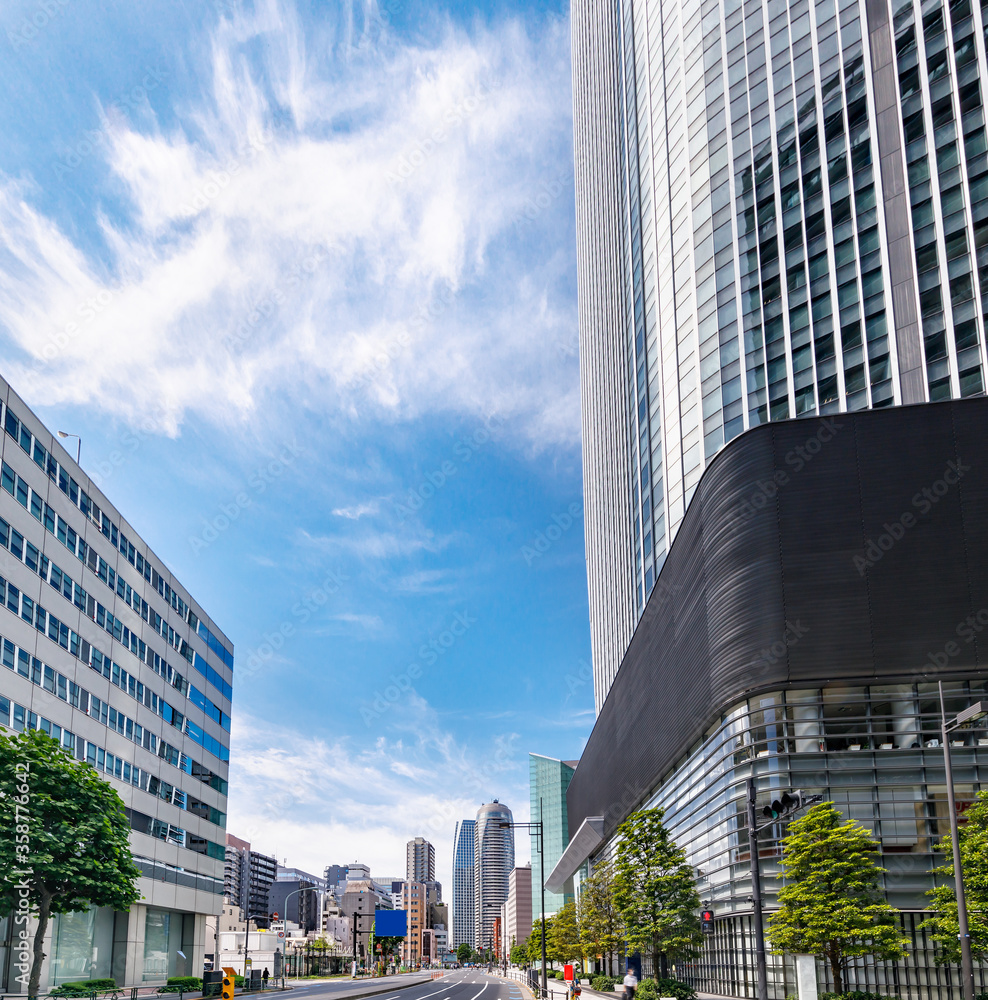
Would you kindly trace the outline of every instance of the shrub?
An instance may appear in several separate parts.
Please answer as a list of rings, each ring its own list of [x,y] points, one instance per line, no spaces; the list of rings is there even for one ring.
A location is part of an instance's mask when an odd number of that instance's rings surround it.
[[[611,992],[615,986],[622,982],[622,978],[603,975],[592,976],[591,984],[591,988],[600,992]]]
[[[117,989],[116,981],[110,977],[82,982],[67,982],[51,991],[51,996],[72,997],[84,996],[96,992]]]
[[[866,991],[846,991],[842,993],[830,992],[824,992],[819,994],[819,1000],[899,1000],[896,996],[868,992]]]
[[[186,976],[184,977],[170,977],[167,981],[167,985],[159,988],[158,993],[192,992],[201,991],[203,987],[203,982],[201,978],[193,976]]]
[[[654,980],[650,979],[645,979],[640,982],[636,996],[642,1000],[657,1000],[661,997],[674,997],[678,1000],[696,1000],[696,992],[693,987],[675,979],[667,978]]]

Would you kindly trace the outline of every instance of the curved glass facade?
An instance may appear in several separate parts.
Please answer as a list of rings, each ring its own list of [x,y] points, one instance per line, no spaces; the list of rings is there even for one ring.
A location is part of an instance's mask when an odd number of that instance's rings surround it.
[[[766,693],[733,705],[647,798],[644,807],[662,806],[670,832],[697,871],[697,888],[705,904],[715,911],[715,931],[700,961],[677,971],[703,991],[734,996],[753,995],[754,957],[751,934],[751,883],[745,781],[755,775],[759,808],[790,788],[821,795],[869,829],[881,845],[885,889],[890,903],[900,909],[913,945],[908,958],[897,964],[858,963],[853,972],[852,988],[894,990],[902,996],[948,999],[957,985],[957,969],[937,968],[918,926],[927,904],[925,891],[932,887],[933,847],[949,830],[937,685],[904,679],[902,683],[868,687],[839,684]],[[952,735],[951,749],[958,809],[988,783],[988,729],[984,719]],[[774,908],[778,887],[781,826],[762,833],[759,852],[766,917]],[[948,718],[987,696],[985,681],[944,681]],[[793,967],[769,956],[770,995],[781,998],[796,991]],[[616,844],[615,836],[590,859],[591,865],[612,854]],[[820,965],[820,983],[826,982],[827,971]]]

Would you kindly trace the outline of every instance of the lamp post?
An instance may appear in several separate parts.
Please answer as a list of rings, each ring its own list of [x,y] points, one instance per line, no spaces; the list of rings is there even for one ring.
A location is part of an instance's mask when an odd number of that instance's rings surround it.
[[[76,438],[77,440],[77,465],[80,465],[81,449],[81,438],[79,435],[73,434],[59,430],[58,435],[61,439]]]
[[[246,928],[244,952],[244,977],[246,981],[250,981],[247,973],[248,969],[249,947],[249,924],[252,919],[263,918],[267,919],[269,914],[251,914],[246,919]]]
[[[537,843],[537,849],[540,860],[541,906],[541,992],[543,996],[548,996],[547,981],[545,903],[544,841],[543,801],[540,797],[540,818],[538,822],[518,823],[503,821],[499,824],[501,828],[525,828],[536,831]]]
[[[355,977],[358,961],[358,943],[357,939],[358,933],[358,925],[360,917],[368,917],[373,918],[374,913],[363,913],[355,912],[352,916],[353,926],[353,947],[354,977]]]
[[[961,956],[962,1000],[974,1000],[974,977],[969,926],[959,841],[959,832],[954,790],[950,749],[948,735],[952,732],[988,713],[988,704],[979,701],[958,715],[948,724],[946,714],[942,681],[938,681],[941,713],[941,730],[951,836],[955,889],[958,906],[958,925]]]

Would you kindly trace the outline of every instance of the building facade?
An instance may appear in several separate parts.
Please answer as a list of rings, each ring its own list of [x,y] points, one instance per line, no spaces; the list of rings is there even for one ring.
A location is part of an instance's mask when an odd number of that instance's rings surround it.
[[[131,827],[131,848],[140,873],[140,901],[126,914],[103,908],[54,918],[46,943],[42,987],[52,988],[66,981],[112,976],[119,984],[163,983],[168,975],[199,974],[203,968],[207,916],[219,916],[223,903],[233,652],[230,641],[5,381],[0,378],[1,468],[0,484],[0,725],[6,732],[39,728],[60,741],[66,752],[94,767],[122,797]],[[19,991],[11,955],[11,920],[0,920],[0,986],[11,994]]]
[[[755,967],[746,782],[755,779],[757,811],[789,789],[819,795],[868,828],[880,844],[885,891],[910,941],[908,956],[898,963],[852,962],[849,987],[919,1000],[948,1000],[959,993],[957,968],[937,966],[926,932],[920,930],[938,863],[937,844],[949,831],[938,685],[943,684],[948,719],[985,697],[988,644],[972,623],[988,619],[988,537],[974,513],[988,494],[988,467],[978,459],[988,429],[988,400],[981,398],[770,423],[747,432],[722,450],[704,473],[566,793],[571,841],[547,881],[554,892],[614,853],[619,825],[636,808],[662,806],[671,834],[696,872],[698,891],[716,917],[700,961],[675,969],[704,993],[753,996]],[[961,811],[988,782],[988,728],[983,718],[951,737],[956,796]],[[761,835],[764,910],[771,914],[780,884],[778,826]],[[769,956],[769,995],[780,1000],[795,990],[791,959]],[[829,971],[820,963],[818,979],[828,989]],[[988,968],[977,971],[979,990],[988,982]]]
[[[502,827],[503,823],[514,823],[511,809],[496,800],[479,808],[475,823],[475,851],[474,936],[476,949],[492,950],[494,940],[494,923],[508,894],[509,875],[514,866],[514,830],[509,827]]]
[[[452,932],[451,948],[455,951],[460,944],[468,944],[473,950],[476,941],[475,914],[475,835],[476,823],[474,819],[460,820],[456,825],[454,833],[453,863]]]
[[[537,831],[532,832],[532,883],[531,913],[542,914],[542,856],[544,854],[545,874],[552,871],[569,842],[569,834],[566,803],[566,792],[578,761],[563,761],[537,754],[529,754],[531,815],[536,823],[541,820],[544,840],[542,855],[539,851]],[[546,892],[544,902],[546,916],[554,914],[573,898],[573,886],[569,882],[560,893]]]
[[[509,957],[511,948],[516,945],[523,945],[530,935],[533,924],[533,869],[531,865],[515,868],[510,872],[508,896],[503,909],[503,924],[504,954]]]
[[[571,9],[586,539],[596,703],[599,712],[700,479],[721,448],[744,431],[770,421],[972,396],[983,392],[988,284],[988,146],[983,109],[988,9],[981,3],[903,0],[767,0],[761,5],[732,0],[641,0],[608,4],[574,0]]]
[[[282,921],[291,921],[298,925],[303,934],[312,933],[320,929],[320,916],[323,909],[322,898],[327,890],[324,878],[293,868],[283,868],[278,866],[276,880],[268,888],[268,912],[277,913]]]
[[[435,850],[433,844],[419,836],[408,842],[406,846],[406,877],[407,881],[435,882]]]
[[[253,850],[250,843],[228,834],[226,841],[224,876],[226,898],[240,907],[244,920],[254,920],[255,926],[267,928],[268,924],[268,915],[272,910],[269,904],[269,892],[276,879],[278,868],[276,859]]]

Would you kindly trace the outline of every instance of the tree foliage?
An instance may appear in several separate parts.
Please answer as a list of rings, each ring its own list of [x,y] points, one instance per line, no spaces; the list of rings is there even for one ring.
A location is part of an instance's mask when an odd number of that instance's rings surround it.
[[[547,955],[552,961],[566,963],[580,957],[582,953],[576,906],[575,902],[569,901],[553,916],[551,928],[547,928]]]
[[[877,864],[878,846],[868,831],[854,820],[843,821],[843,815],[831,801],[814,805],[804,816],[790,823],[788,835],[782,841],[785,884],[778,896],[780,908],[770,919],[768,937],[776,951],[816,955],[829,963],[837,993],[844,991],[847,962],[854,957],[872,955],[881,960],[896,960],[904,955],[906,939],[899,929],[896,910],[886,901],[879,879],[885,870]]]
[[[27,981],[18,976],[30,996],[38,995],[45,934],[52,914],[87,911],[91,906],[105,906],[124,911],[139,899],[136,883],[140,873],[133,862],[129,842],[129,826],[120,795],[93,768],[72,758],[55,740],[39,730],[29,730],[12,737],[0,735],[0,870],[7,874],[0,885],[0,913],[9,913],[17,909],[21,891],[38,923],[34,939],[32,967]],[[13,922],[24,926],[28,914],[18,909]]]
[[[462,964],[469,961],[472,951],[472,949],[470,945],[464,942],[457,947],[456,956],[458,961]]]
[[[698,954],[702,941],[699,915],[700,899],[696,890],[693,869],[687,862],[685,852],[675,844],[663,823],[664,812],[660,807],[635,812],[619,828],[620,840],[618,844],[614,868],[613,889],[614,902],[622,920],[629,949],[651,955],[654,969],[662,967],[664,958],[690,958]]]
[[[542,946],[542,922],[540,918],[536,918],[533,923],[532,931],[525,943],[526,952],[530,964],[541,966]],[[552,932],[553,917],[546,917],[545,924],[547,962],[549,959],[549,950]]]
[[[972,953],[975,961],[988,959],[988,788],[978,793],[974,802],[964,813],[965,822],[960,827],[958,833]],[[934,869],[934,873],[945,881],[927,893],[932,897],[934,916],[920,926],[930,931],[938,946],[937,963],[959,963],[961,959],[959,940],[958,907],[955,886],[951,839],[948,832],[937,846],[937,851],[946,855],[946,863]]]
[[[623,929],[620,915],[614,901],[614,866],[609,860],[597,865],[591,875],[581,883],[578,911],[581,944],[584,954],[590,957],[620,952],[623,940]]]

